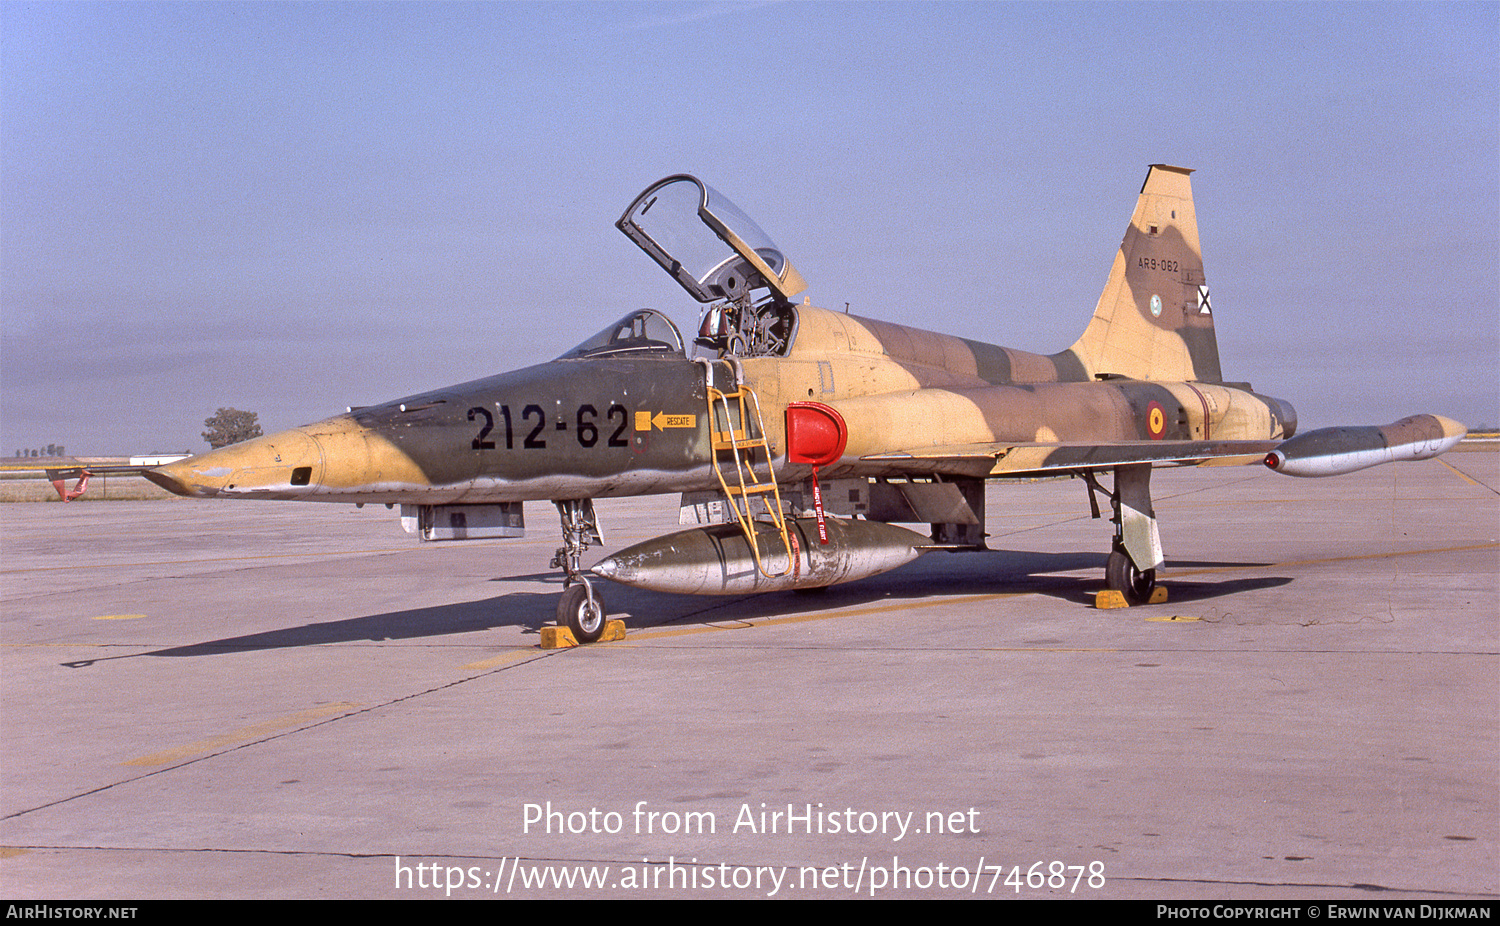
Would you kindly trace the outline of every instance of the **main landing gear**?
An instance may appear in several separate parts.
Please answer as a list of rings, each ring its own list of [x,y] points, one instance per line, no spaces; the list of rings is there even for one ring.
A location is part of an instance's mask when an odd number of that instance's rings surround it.
[[[563,546],[557,549],[550,565],[565,570],[565,587],[557,607],[557,624],[568,628],[579,643],[593,643],[602,636],[607,622],[607,616],[602,594],[594,590],[581,568],[581,556],[589,547],[603,542],[591,499],[554,500],[561,519]]]
[[[1119,592],[1129,604],[1149,603],[1156,588],[1156,573],[1163,563],[1158,527],[1150,496],[1150,464],[1131,464],[1114,467],[1114,490],[1106,493],[1110,500],[1115,531],[1112,547],[1106,566],[1106,585],[1109,590]],[[1095,493],[1104,493],[1093,472],[1089,471],[1082,475],[1090,489],[1089,496],[1093,518],[1102,517]]]
[[[1116,546],[1109,555],[1106,568],[1106,587],[1119,592],[1132,604],[1138,604],[1148,602],[1156,585],[1156,569],[1140,570],[1122,546]]]

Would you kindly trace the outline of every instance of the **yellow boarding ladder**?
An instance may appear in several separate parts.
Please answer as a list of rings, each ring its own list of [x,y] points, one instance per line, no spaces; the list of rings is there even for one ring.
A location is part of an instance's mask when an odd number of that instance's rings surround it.
[[[707,388],[713,467],[725,496],[731,506],[749,543],[759,572],[769,578],[788,575],[795,565],[758,399],[753,389],[736,376],[734,391],[724,392],[715,387],[709,375]],[[787,552],[786,569],[776,573],[769,572],[763,564],[751,511],[751,500],[759,497]],[[767,481],[762,481],[755,468],[757,451],[763,455]],[[727,479],[724,472],[730,458],[735,466],[733,479]]]

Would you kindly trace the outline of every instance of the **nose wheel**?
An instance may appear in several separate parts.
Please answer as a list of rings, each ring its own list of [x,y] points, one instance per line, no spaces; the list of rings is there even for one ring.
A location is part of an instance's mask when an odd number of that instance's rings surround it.
[[[557,608],[557,624],[568,628],[579,643],[594,643],[602,636],[607,620],[607,615],[602,596],[594,592],[590,583],[580,578],[578,584],[567,587],[560,598]]]
[[[591,499],[554,500],[561,519],[563,546],[557,549],[550,565],[565,572],[565,587],[557,606],[557,625],[568,629],[579,643],[592,643],[600,639],[606,627],[607,615],[602,594],[595,591],[581,568],[581,556],[591,545],[603,543]]]

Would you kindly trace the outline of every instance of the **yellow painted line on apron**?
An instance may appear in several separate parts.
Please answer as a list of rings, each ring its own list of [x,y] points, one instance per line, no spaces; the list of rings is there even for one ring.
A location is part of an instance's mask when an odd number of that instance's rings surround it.
[[[105,563],[83,563],[55,566],[24,567],[12,569],[0,569],[0,574],[18,574],[32,572],[86,569],[129,568],[148,566],[169,566],[304,558],[399,554],[425,550],[431,551],[435,545],[429,545],[386,549],[344,550],[263,554],[223,557],[211,557],[158,561],[140,561]],[[521,541],[510,545],[546,546],[545,542],[539,540],[532,542]],[[482,541],[470,541],[469,549],[475,549]],[[458,547],[448,546],[438,549],[453,549]]]
[[[1160,581],[1182,576],[1225,571],[1271,569],[1332,563],[1458,552],[1500,548],[1500,541],[1479,544],[1442,548],[1396,551],[1296,561],[1289,561],[1265,564],[1228,565],[1181,571],[1173,569],[1159,576]]]
[[[1478,486],[1481,484],[1440,457],[1437,461],[1445,467],[1471,485]]]
[[[834,612],[763,619],[737,619],[733,625],[723,624],[628,633],[625,644],[635,641],[773,626],[822,621],[950,605],[963,605],[1023,596],[1031,593],[1018,591],[938,599],[927,599]],[[1027,647],[1023,648],[982,648],[988,650],[1012,652],[1112,652],[1110,648],[1051,648]]]
[[[339,702],[312,708],[290,715],[265,721],[214,737],[126,761],[122,765],[151,767],[170,764],[226,746],[252,741],[280,731],[291,729],[321,719],[355,710],[360,706],[350,702]]]
[[[0,642],[0,649],[6,648],[21,649],[38,648],[74,649],[103,648],[122,645],[121,644],[72,642],[58,643],[45,643],[35,642],[31,643],[15,642]]]
[[[148,615],[142,614],[118,614],[114,615],[102,615],[91,618],[94,620],[128,620],[143,619]]]
[[[1018,596],[1026,593],[1012,592],[972,596],[949,599],[930,599],[844,611],[763,619],[745,618],[734,619],[735,626],[717,626],[713,625],[634,633],[630,633],[627,639],[631,640],[678,636],[777,625],[820,621],[951,604],[962,604]]]
[[[672,637],[739,629],[749,629],[756,625],[747,622],[734,626],[704,626],[645,632],[627,632],[626,643],[640,640]]]
[[[537,654],[536,649],[531,646],[525,649],[502,654],[483,660],[459,666],[460,671],[479,671],[488,669],[523,658],[534,658]]]

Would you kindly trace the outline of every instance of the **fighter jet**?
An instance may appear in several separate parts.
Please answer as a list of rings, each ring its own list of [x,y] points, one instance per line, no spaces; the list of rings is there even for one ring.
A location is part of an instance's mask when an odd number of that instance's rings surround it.
[[[551,563],[565,578],[556,618],[584,643],[599,639],[607,619],[601,578],[667,593],[738,594],[829,586],[891,570],[930,550],[985,548],[985,483],[1065,475],[1082,479],[1094,518],[1106,499],[1114,534],[1104,576],[1106,587],[1133,604],[1152,599],[1163,554],[1149,486],[1154,467],[1265,463],[1275,472],[1298,476],[1330,476],[1385,462],[1430,458],[1452,447],[1466,431],[1451,419],[1420,414],[1383,427],[1329,428],[1298,435],[1292,405],[1223,379],[1187,168],[1151,165],[1094,314],[1075,344],[1056,354],[1037,354],[874,320],[794,301],[807,284],[771,239],[729,200],[691,175],[674,175],[649,186],[615,224],[705,308],[691,353],[673,322],[653,309],[631,312],[551,362],[368,407],[144,471],[149,480],[181,496],[399,504],[403,526],[426,541],[522,535],[524,501],[550,500],[559,512],[563,541]],[[597,498],[679,492],[683,530],[624,549],[585,570],[583,554],[603,541],[592,501]]]

